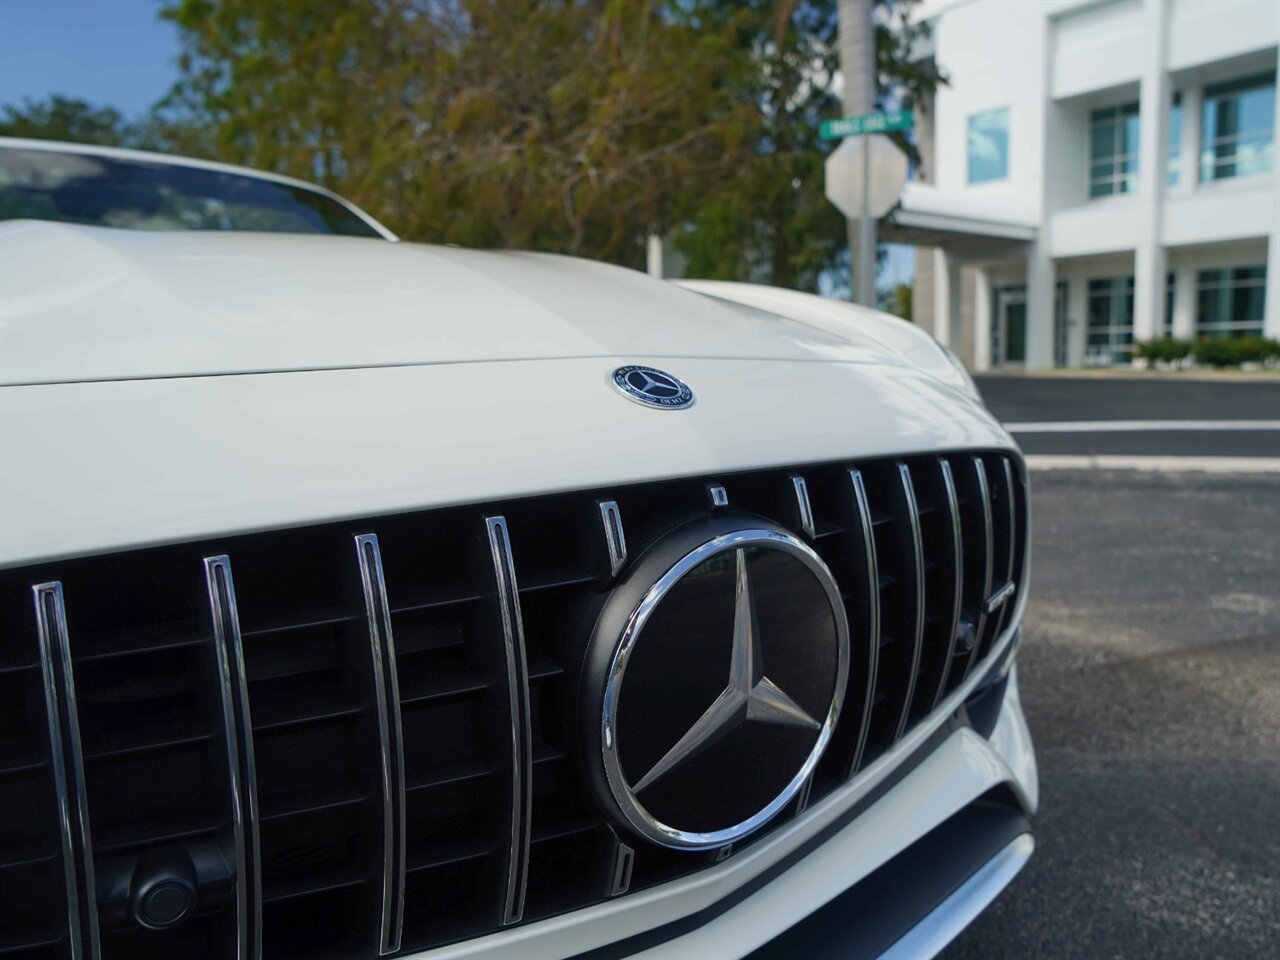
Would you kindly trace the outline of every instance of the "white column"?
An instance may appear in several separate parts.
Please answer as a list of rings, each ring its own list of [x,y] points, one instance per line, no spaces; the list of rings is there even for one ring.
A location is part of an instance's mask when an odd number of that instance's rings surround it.
[[[1268,240],[1268,247],[1263,336],[1280,339],[1280,228],[1276,224],[1276,217],[1273,216],[1271,231]]]
[[[991,282],[989,272],[985,269],[977,269],[976,274],[974,314],[975,337],[974,346],[974,366],[976,371],[983,372],[991,369],[991,328],[993,308]]]
[[[960,264],[958,259],[941,248],[935,248],[933,255],[933,331],[936,338],[944,345],[953,346],[959,332],[960,316]]]
[[[1056,272],[1054,262],[1045,249],[1047,245],[1042,238],[1029,245],[1026,268],[1027,291],[1026,312],[1026,369],[1051,369],[1054,359],[1054,317],[1056,293]]]
[[[1029,370],[1046,369],[1054,367],[1054,320],[1056,301],[1056,266],[1049,250],[1048,228],[1054,205],[1047,160],[1042,162],[1039,174],[1039,214],[1040,224],[1036,240],[1029,244],[1026,254],[1026,340],[1025,367]],[[1039,59],[1041,67],[1038,92],[1040,129],[1037,134],[1043,157],[1048,157],[1056,140],[1052,126],[1059,118],[1053,104],[1052,85],[1055,22],[1046,15],[1041,23]]]
[[[657,234],[649,234],[647,238],[647,272],[649,276],[659,279],[663,279],[663,241],[661,236]]]
[[[1158,334],[1163,317],[1166,282],[1165,254],[1162,239],[1163,208],[1167,174],[1167,120],[1170,103],[1170,88],[1165,68],[1166,4],[1163,0],[1145,0],[1140,101],[1138,194],[1140,207],[1140,232],[1135,252],[1134,337],[1138,340],[1147,340]]]
[[[1276,181],[1273,174],[1271,195],[1272,211],[1268,244],[1266,286],[1264,316],[1264,336],[1280,339],[1280,190],[1275,185]],[[1273,128],[1276,134],[1280,134],[1280,98],[1277,98]],[[1277,69],[1280,70],[1280,52],[1277,54]]]
[[[1194,265],[1182,264],[1175,269],[1173,336],[1182,339],[1195,339],[1195,318],[1197,294],[1196,283],[1196,269]]]
[[[1087,323],[1086,281],[1078,267],[1068,275],[1067,318],[1068,327],[1067,340],[1067,358],[1068,366],[1075,367],[1083,366],[1085,350],[1085,332]]]

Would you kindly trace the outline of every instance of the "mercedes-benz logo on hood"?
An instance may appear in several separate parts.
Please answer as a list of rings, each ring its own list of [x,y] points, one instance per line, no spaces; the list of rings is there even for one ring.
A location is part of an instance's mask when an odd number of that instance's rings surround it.
[[[584,680],[584,722],[590,724],[587,753],[597,794],[619,823],[655,843],[676,849],[719,848],[758,829],[786,806],[810,776],[830,738],[845,691],[849,661],[848,628],[838,588],[827,566],[808,545],[768,521],[744,515],[703,522],[676,532],[652,548],[606,601],[592,638]]]
[[[639,365],[628,365],[616,368],[611,375],[611,382],[626,397],[638,403],[648,406],[667,409],[682,409],[691,406],[694,401],[694,394],[688,385],[669,373],[651,367]]]

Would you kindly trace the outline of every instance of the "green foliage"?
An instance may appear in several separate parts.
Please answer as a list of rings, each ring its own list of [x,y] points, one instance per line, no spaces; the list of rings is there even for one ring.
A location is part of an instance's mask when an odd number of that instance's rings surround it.
[[[1247,336],[1238,338],[1234,341],[1241,363],[1265,363],[1272,361],[1280,360],[1280,340],[1273,339],[1256,336]]]
[[[180,152],[191,140],[188,120],[162,116],[154,109],[138,120],[129,120],[115,108],[95,106],[83,100],[54,94],[42,101],[26,100],[21,106],[5,105],[0,123],[0,135],[156,151]]]
[[[823,194],[823,163],[832,146],[817,139],[819,122],[842,112],[831,86],[838,64],[836,0],[366,0],[167,0],[161,12],[181,34],[180,81],[155,111],[133,124],[114,110],[60,97],[5,110],[0,133],[148,148],[232,162],[322,182],[372,212],[408,240],[560,251],[641,267],[648,233],[671,235],[693,275],[759,281],[814,290],[823,271],[847,261],[846,224]],[[913,0],[877,0],[882,15],[877,54],[881,106],[891,92],[909,108],[936,80],[929,68],[908,62],[907,50],[922,27],[905,27],[898,13]]]
[[[891,313],[909,322],[913,322],[913,286],[908,283],[900,283],[887,290],[879,291],[879,309]]]
[[[1152,363],[1164,361],[1168,363],[1177,364],[1184,360],[1192,353],[1193,343],[1189,340],[1166,336],[1146,341],[1134,342],[1133,357],[1140,359],[1145,359]]]
[[[127,122],[119,111],[110,107],[96,107],[82,100],[54,95],[43,101],[25,100],[21,106],[5,105],[0,123],[0,135],[35,139],[64,141],[109,146],[130,146],[138,140],[138,133],[135,127]]]
[[[1237,367],[1244,363],[1264,363],[1280,361],[1280,341],[1257,336],[1203,338],[1195,344],[1194,353],[1197,364],[1218,367]]]
[[[373,212],[406,238],[478,246],[522,247],[573,253],[641,266],[646,233],[670,225],[744,143],[746,106],[737,98],[732,34],[690,21],[679,4],[645,0],[521,3],[491,0],[445,3],[393,0],[372,4],[359,0],[178,0],[163,11],[182,31],[182,79],[165,109],[203,119],[201,137],[189,149],[209,148],[219,158],[322,181]]]
[[[693,194],[693,203],[681,210],[686,227],[675,236],[676,247],[688,258],[688,273],[699,277],[745,280],[816,291],[819,274],[848,263],[847,221],[824,197],[824,161],[835,145],[818,139],[820,122],[843,113],[831,81],[839,68],[837,0],[691,0],[683,6],[697,12],[701,23],[735,23],[738,97],[750,106],[747,129],[739,156],[729,156],[707,190]],[[899,14],[916,0],[878,0],[881,24],[877,29],[877,107],[917,107],[940,80],[930,64],[910,62],[909,49],[928,29],[927,24],[907,25]],[[915,149],[898,134],[894,139],[915,160]],[[894,31],[886,25],[891,19],[899,25]]]

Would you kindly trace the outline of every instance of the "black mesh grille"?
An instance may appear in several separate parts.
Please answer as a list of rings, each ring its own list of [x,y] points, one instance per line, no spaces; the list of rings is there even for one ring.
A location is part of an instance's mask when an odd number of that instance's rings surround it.
[[[370,519],[5,571],[0,584],[0,956],[70,956],[73,942],[108,957],[365,956],[420,950],[585,906],[709,866],[734,851],[690,854],[654,848],[610,826],[589,795],[581,763],[573,679],[589,629],[613,581],[603,502],[615,503],[632,559],[672,528],[714,510],[710,486],[723,485],[730,509],[760,514],[805,536],[832,569],[846,602],[853,647],[845,709],[812,783],[781,823],[879,757],[978,666],[1011,621],[1026,551],[1026,495],[1020,464],[1002,453],[961,454],[759,471]],[[172,883],[192,901],[183,919],[167,929],[145,893],[158,883]],[[66,626],[38,614],[36,587],[60,584]],[[58,650],[69,651],[71,671],[55,669]]]

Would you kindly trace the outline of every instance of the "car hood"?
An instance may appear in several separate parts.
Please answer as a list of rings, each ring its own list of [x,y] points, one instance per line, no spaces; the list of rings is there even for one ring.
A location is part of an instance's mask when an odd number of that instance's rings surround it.
[[[483,362],[605,357],[641,358],[653,362],[671,358],[900,363],[924,369],[961,387],[939,347],[915,327],[867,310],[810,297],[762,302],[742,285],[717,285],[702,292],[655,280],[635,271],[581,259],[533,253],[479,251],[357,238],[237,233],[130,231],[38,221],[0,223],[0,385],[65,383]]]

